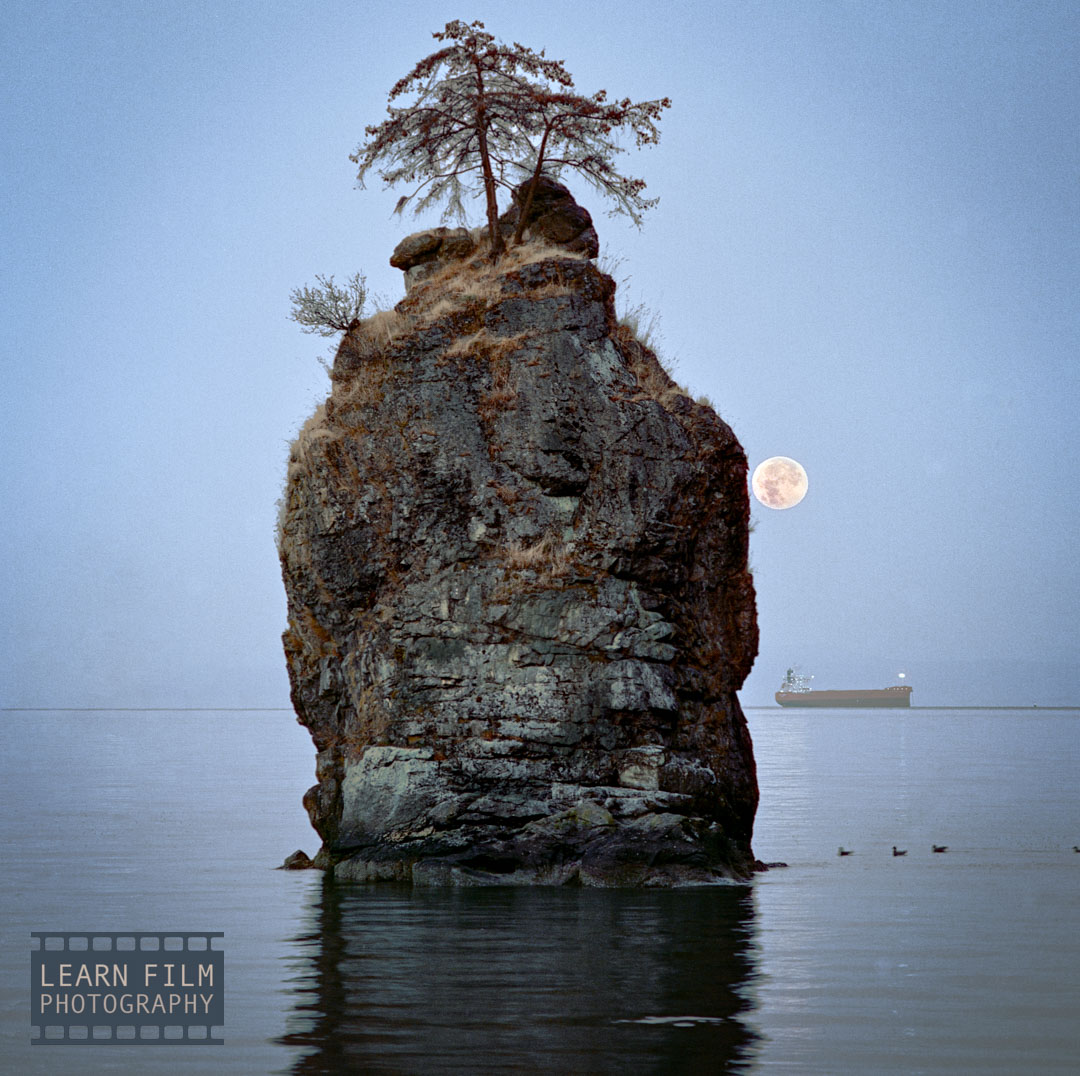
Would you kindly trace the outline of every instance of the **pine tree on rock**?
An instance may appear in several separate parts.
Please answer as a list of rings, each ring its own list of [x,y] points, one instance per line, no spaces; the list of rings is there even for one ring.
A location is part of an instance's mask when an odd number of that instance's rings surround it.
[[[397,201],[396,213],[412,203],[415,213],[445,201],[442,218],[465,221],[464,196],[483,193],[492,257],[501,255],[505,243],[498,225],[498,187],[512,188],[528,178],[514,240],[519,244],[540,176],[557,176],[567,168],[578,172],[639,226],[642,212],[657,202],[643,197],[644,181],[619,175],[611,159],[623,150],[616,138],[621,129],[632,132],[639,147],[659,141],[658,119],[671,100],[607,102],[605,90],[587,98],[577,94],[565,66],[517,43],[507,46],[485,32],[483,23],[454,20],[432,36],[445,45],[421,61],[389,91],[388,119],[365,130],[367,137],[350,159],[359,166],[359,186],[373,168],[389,187],[403,182],[416,186]],[[411,104],[395,105],[396,100],[411,97]]]

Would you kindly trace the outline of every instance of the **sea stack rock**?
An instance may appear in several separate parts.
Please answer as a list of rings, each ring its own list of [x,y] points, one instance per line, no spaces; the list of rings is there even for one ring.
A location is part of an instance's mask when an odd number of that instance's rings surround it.
[[[747,566],[749,514],[745,455],[731,430],[710,407],[688,397],[613,313],[614,283],[582,253],[533,241],[492,264],[481,249],[470,259],[461,244],[393,310],[377,314],[345,335],[335,360],[330,397],[305,424],[292,448],[279,539],[290,622],[283,638],[295,710],[317,747],[316,783],[304,802],[323,843],[315,863],[343,879],[461,885],[497,884],[678,885],[747,877],[755,866],[750,844],[758,792],[751,742],[736,695],[757,653],[754,590]]]

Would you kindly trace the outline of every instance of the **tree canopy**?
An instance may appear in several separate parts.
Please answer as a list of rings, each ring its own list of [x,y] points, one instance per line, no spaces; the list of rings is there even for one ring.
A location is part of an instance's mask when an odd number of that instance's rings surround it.
[[[415,213],[444,202],[443,219],[465,220],[464,196],[480,192],[484,198],[492,255],[501,253],[504,243],[498,225],[497,188],[511,188],[529,180],[514,240],[520,242],[536,184],[543,173],[556,178],[565,168],[576,171],[614,203],[613,213],[625,213],[640,226],[642,213],[658,200],[645,198],[643,180],[623,176],[614,168],[613,157],[623,151],[618,134],[630,131],[638,148],[659,141],[658,119],[669,98],[633,103],[628,98],[610,103],[603,89],[589,98],[575,92],[573,80],[563,64],[516,43],[507,47],[485,31],[483,23],[454,20],[432,36],[444,46],[421,61],[389,91],[388,119],[364,130],[367,137],[350,159],[359,165],[359,185],[373,169],[388,186],[406,182],[414,187],[397,201],[397,213],[412,203]]]

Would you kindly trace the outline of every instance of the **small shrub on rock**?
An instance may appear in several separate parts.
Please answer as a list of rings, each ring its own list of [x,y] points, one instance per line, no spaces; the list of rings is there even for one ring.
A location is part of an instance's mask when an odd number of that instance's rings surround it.
[[[349,277],[344,288],[336,286],[333,276],[316,276],[316,287],[305,286],[293,290],[290,295],[293,306],[290,318],[298,323],[304,332],[315,333],[325,336],[333,336],[340,332],[348,332],[359,325],[367,299],[366,277],[358,273]]]

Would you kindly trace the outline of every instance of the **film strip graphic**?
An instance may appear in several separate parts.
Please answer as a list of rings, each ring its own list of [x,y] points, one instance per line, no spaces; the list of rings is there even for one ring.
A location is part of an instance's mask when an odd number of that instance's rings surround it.
[[[224,957],[223,932],[79,932],[35,931],[31,933],[31,1044],[36,1045],[224,1045]]]

